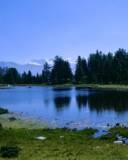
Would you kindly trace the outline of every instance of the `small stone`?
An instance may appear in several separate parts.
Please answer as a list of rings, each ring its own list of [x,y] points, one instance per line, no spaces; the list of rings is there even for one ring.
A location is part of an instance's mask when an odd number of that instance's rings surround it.
[[[120,123],[116,123],[116,125],[114,126],[119,127],[120,125]]]
[[[111,126],[109,125],[111,124],[107,123],[107,127]]]
[[[125,139],[124,142],[124,144],[128,144],[128,139]]]
[[[115,144],[123,144],[123,141],[119,140],[112,142]]]
[[[46,138],[47,137],[39,136],[35,138],[38,140],[45,140]]]

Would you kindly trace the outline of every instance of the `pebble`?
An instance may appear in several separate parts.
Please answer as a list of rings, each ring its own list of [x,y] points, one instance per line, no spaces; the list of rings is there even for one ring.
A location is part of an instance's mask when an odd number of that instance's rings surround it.
[[[123,144],[123,141],[119,140],[112,142],[115,144]]]
[[[38,140],[45,140],[47,138],[43,136],[39,136],[35,138]]]

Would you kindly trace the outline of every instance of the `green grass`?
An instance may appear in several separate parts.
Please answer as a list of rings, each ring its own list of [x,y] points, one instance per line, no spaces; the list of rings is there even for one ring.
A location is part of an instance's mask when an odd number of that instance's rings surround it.
[[[27,119],[23,117],[21,117],[21,116],[14,113],[9,113],[7,114],[0,114],[0,125],[1,123],[3,127],[6,128],[16,128],[14,129],[23,128],[33,129],[42,128],[46,128],[47,126],[47,124],[36,121],[32,119]],[[13,118],[15,120],[10,120]]]
[[[128,146],[126,145],[121,145],[113,144],[113,143],[112,139],[95,139],[91,138],[91,135],[96,131],[92,129],[88,129],[81,131],[74,131],[63,129],[37,129],[33,130],[23,129],[1,129],[0,132],[0,147],[3,146],[16,146],[20,148],[21,150],[19,154],[18,158],[12,158],[12,160],[16,159],[19,160],[127,160],[128,158]],[[45,136],[47,140],[41,141],[36,139],[37,136]],[[114,127],[111,131],[112,134],[115,134],[114,131]],[[122,130],[122,128],[116,128],[115,130]],[[0,160],[1,160],[5,159],[0,157]]]

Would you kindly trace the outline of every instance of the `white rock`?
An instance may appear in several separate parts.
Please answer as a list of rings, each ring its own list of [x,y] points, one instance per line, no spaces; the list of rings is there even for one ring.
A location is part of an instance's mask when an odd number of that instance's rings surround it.
[[[39,136],[35,138],[38,140],[45,140],[47,138],[43,136]]]
[[[112,142],[115,144],[123,144],[123,141],[119,140]]]

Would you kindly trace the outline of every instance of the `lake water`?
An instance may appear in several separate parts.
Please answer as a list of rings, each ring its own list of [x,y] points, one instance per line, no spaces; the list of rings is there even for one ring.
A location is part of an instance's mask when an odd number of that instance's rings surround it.
[[[42,121],[54,126],[59,127],[79,128],[80,129],[87,127],[93,127],[98,128],[107,126],[108,123],[113,125],[117,123],[121,123],[127,125],[128,125],[128,92],[110,91],[103,91],[84,89],[78,89],[72,88],[69,90],[55,90],[51,87],[15,87],[11,89],[0,89],[0,106],[8,109],[13,112],[19,113],[26,117],[36,119],[34,120]]]

